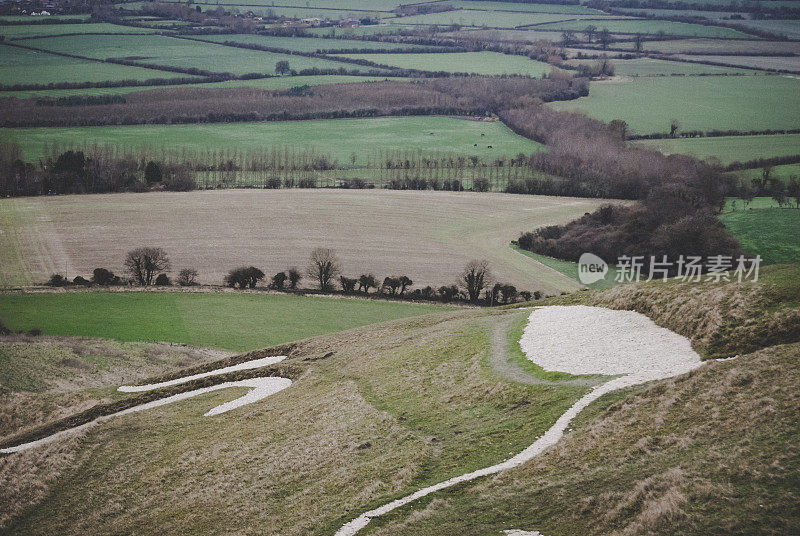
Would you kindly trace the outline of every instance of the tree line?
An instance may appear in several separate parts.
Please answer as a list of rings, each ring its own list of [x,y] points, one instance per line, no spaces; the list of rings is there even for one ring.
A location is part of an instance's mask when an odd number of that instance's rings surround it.
[[[382,281],[371,273],[362,274],[356,277],[348,277],[343,274],[339,259],[334,250],[327,248],[316,248],[311,252],[308,263],[304,271],[294,267],[278,272],[272,276],[266,286],[270,290],[295,293],[340,293],[345,295],[418,301],[462,302],[477,305],[491,306],[543,298],[541,292],[520,291],[513,285],[497,281],[493,278],[488,261],[474,260],[467,264],[456,282],[436,288],[429,286],[413,289],[414,283],[407,275],[387,276]],[[61,274],[52,274],[46,285],[54,287],[78,286],[85,287],[138,286],[147,287],[152,286],[163,287],[175,285],[189,287],[197,285],[198,271],[192,268],[182,268],[174,282],[168,275],[172,266],[168,253],[161,247],[140,247],[127,252],[123,263],[125,276],[120,276],[105,268],[95,268],[90,279],[79,275],[70,280]],[[223,279],[224,286],[241,290],[262,288],[266,275],[262,270],[254,266],[242,266],[230,270]],[[311,281],[312,287],[303,288],[299,286],[304,277]]]

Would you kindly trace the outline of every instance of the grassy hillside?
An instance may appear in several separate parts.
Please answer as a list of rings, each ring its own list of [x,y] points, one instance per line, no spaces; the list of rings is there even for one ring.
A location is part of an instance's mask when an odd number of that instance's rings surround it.
[[[36,508],[28,509],[3,532],[13,534],[150,532],[181,534],[228,531],[245,532],[256,525],[271,534],[300,535],[331,532],[359,510],[435,482],[495,462],[527,446],[531,438],[542,434],[588,387],[566,381],[533,385],[503,381],[487,363],[498,325],[503,335],[507,321],[526,316],[525,312],[509,311],[500,316],[479,312],[461,312],[370,327],[302,342],[291,351],[288,363],[307,370],[290,389],[265,401],[213,419],[201,416],[211,405],[235,398],[239,393],[226,390],[134,415],[117,418],[89,430],[79,443],[69,442],[12,456],[0,473],[37,466],[34,482],[46,490]],[[21,491],[32,483],[25,481],[3,489],[7,500],[30,501]],[[49,485],[51,474],[63,471],[68,479]]]
[[[143,413],[115,418],[67,441],[2,459],[3,501],[16,506],[6,534],[150,533],[245,532],[256,525],[271,534],[328,534],[363,511],[443,479],[506,459],[532,442],[597,379],[543,373],[535,367],[520,367],[515,342],[529,311],[512,309],[459,311],[398,321],[305,340],[282,348],[253,353],[250,357],[288,352],[287,365],[298,370],[293,387],[264,401],[212,419],[200,416],[211,406],[235,398],[240,392],[221,391]],[[782,534],[798,528],[796,483],[800,470],[791,449],[800,436],[796,419],[799,340],[798,265],[766,268],[759,283],[713,285],[681,283],[631,285],[555,298],[545,303],[581,303],[642,310],[657,322],[686,334],[706,353],[741,355],[736,361],[714,362],[690,374],[603,397],[578,418],[566,440],[534,461],[506,473],[439,493],[371,523],[367,534],[494,534],[514,527],[551,533],[628,534],[760,532]],[[31,351],[33,384],[59,385],[63,367],[43,367],[44,353]],[[34,389],[21,377],[4,396],[29,396]],[[104,365],[116,371],[118,357],[106,356]],[[526,383],[512,378],[526,373]],[[170,359],[165,374],[175,371]]]
[[[735,361],[711,364],[692,374],[603,398],[576,419],[572,430],[557,447],[517,469],[416,505],[416,512],[403,511],[386,520],[378,519],[372,535],[499,534],[502,529],[538,530],[547,535],[572,534],[599,535],[684,534],[792,534],[800,530],[800,518],[797,513],[800,464],[793,450],[800,436],[796,415],[800,408],[795,386],[800,379],[800,344],[773,347],[742,356]]]

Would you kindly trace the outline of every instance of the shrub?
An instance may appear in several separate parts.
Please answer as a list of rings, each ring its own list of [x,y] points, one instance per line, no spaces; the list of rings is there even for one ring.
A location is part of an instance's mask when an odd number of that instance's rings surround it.
[[[68,280],[63,276],[59,274],[52,274],[50,278],[46,284],[47,286],[56,287],[60,287],[67,286],[71,284],[69,280]]]
[[[91,280],[94,284],[102,286],[118,285],[121,284],[121,279],[112,272],[104,268],[95,268],[93,271],[93,275]]]
[[[182,192],[187,191],[192,191],[196,189],[196,182],[191,169],[186,165],[181,165],[179,166],[171,166],[168,170],[166,177],[163,182],[164,189],[171,191],[178,191]]]
[[[271,280],[271,285],[270,285],[273,289],[280,290],[284,288],[287,278],[287,274],[282,271],[274,275]]]
[[[370,288],[377,287],[377,282],[375,278],[372,274],[362,274],[358,279],[358,290],[363,292],[364,294],[368,294]]]
[[[302,278],[302,276],[297,268],[292,267],[288,271],[289,288],[293,290],[297,288],[297,285]]]
[[[249,267],[241,267],[231,270],[225,278],[225,284],[230,287],[243,289],[248,288],[255,288],[258,282],[264,278],[265,274],[258,268],[251,266]]]
[[[171,286],[172,282],[171,281],[167,274],[163,273],[161,273],[156,277],[155,281],[155,285],[158,286]]]
[[[355,278],[349,278],[344,276],[340,276],[340,284],[344,293],[346,294],[350,294],[354,293],[356,284],[358,280]]]
[[[189,268],[185,268],[180,271],[178,276],[177,283],[181,286],[193,286],[197,284],[196,281],[198,274],[197,270]]]
[[[88,287],[92,285],[91,281],[88,280],[81,276],[76,276],[73,280],[73,284],[81,286]]]
[[[162,171],[159,165],[153,161],[149,161],[146,165],[145,170],[145,179],[148,184],[152,184],[157,182],[161,182],[163,176]]]

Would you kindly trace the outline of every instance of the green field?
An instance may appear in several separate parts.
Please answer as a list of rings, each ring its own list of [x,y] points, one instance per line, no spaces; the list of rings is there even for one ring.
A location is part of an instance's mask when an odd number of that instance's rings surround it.
[[[458,9],[463,9],[493,11],[520,11],[540,13],[588,14],[604,15],[604,12],[579,5],[544,4],[528,3],[505,2],[483,1],[473,1],[457,0],[455,1],[446,3]]]
[[[582,110],[591,116],[604,121],[624,119],[634,133],[643,134],[669,131],[670,121],[674,118],[679,120],[682,131],[689,130],[735,129],[744,131],[770,129],[791,129],[800,127],[800,80],[781,76],[706,76],[702,77],[644,77],[591,83],[589,96],[570,101],[549,103],[556,110]]]
[[[223,348],[238,351],[252,350],[321,334],[335,332],[377,322],[430,313],[448,309],[442,306],[355,299],[304,297],[285,295],[158,292],[77,292],[52,294],[0,294],[0,317],[11,330],[41,329],[44,334],[111,338],[126,341],[164,341]]]
[[[48,90],[32,90],[10,91],[0,93],[0,97],[15,97],[19,98],[46,97],[56,98],[73,95],[122,95],[134,92],[174,88],[215,88],[250,87],[271,90],[285,90],[293,87],[307,85],[312,86],[343,83],[355,83],[390,80],[408,80],[408,78],[396,77],[389,78],[381,77],[340,75],[311,75],[303,76],[272,77],[248,80],[229,80],[221,82],[212,82],[191,84],[156,86],[132,86],[101,88],[64,89]],[[160,71],[151,71],[157,73],[157,77],[173,74]],[[130,69],[149,71],[145,69],[131,68]]]
[[[797,20],[745,20],[736,22],[743,26],[757,30],[765,31],[792,39],[800,39],[800,26]],[[795,8],[798,4],[794,4]]]
[[[528,251],[512,245],[512,249],[545,265],[565,275],[578,282],[579,280],[578,263],[554,258]],[[609,265],[609,271],[604,279],[586,286],[591,289],[605,289],[610,288],[618,284],[615,280],[617,272],[617,268],[613,265]]]
[[[800,164],[788,164],[786,165],[774,166],[770,173],[770,177],[776,178],[786,183],[792,177],[800,179]],[[763,168],[756,168],[754,169],[747,169],[736,172],[736,175],[740,177],[744,180],[751,180],[756,178],[760,179],[762,176]],[[800,151],[800,147],[798,147],[797,151]]]
[[[356,49],[369,49],[377,51],[399,49],[417,49],[421,51],[430,49],[431,47],[409,44],[324,38],[320,37],[280,37],[250,34],[226,34],[224,35],[211,35],[199,36],[202,40],[220,43],[227,41],[293,50],[304,52],[313,52],[331,50]]]
[[[346,54],[341,56],[356,59],[364,59],[378,64],[427,71],[440,71],[456,73],[472,73],[486,75],[516,74],[539,77],[550,72],[552,68],[548,64],[530,59],[524,56],[502,54],[495,52],[462,52],[464,53],[390,54]]]
[[[788,156],[800,154],[800,134],[782,134],[778,135],[730,136],[649,140],[642,140],[634,143],[658,149],[667,154],[681,153],[694,155],[700,158],[717,158],[724,166],[736,161],[744,162],[761,158],[769,158],[781,156]]]
[[[648,58],[626,59],[611,59],[615,69],[615,76],[654,76],[677,75],[716,74],[757,74],[757,71],[728,67],[715,66]],[[574,65],[585,64],[592,65],[599,60],[568,60],[568,63]]]
[[[72,23],[68,24],[46,24],[24,25],[14,25],[0,26],[0,36],[4,36],[6,40],[11,40],[29,37],[54,35],[71,34],[111,33],[118,34],[141,34],[152,33],[152,30],[142,28],[118,25],[107,23],[87,23],[75,24]],[[28,44],[27,39],[21,44]]]
[[[130,66],[76,59],[4,45],[0,45],[0,84],[9,86],[19,84],[53,84],[64,82],[70,83],[116,81],[122,80],[139,81],[158,78],[185,78],[191,76],[183,74]],[[17,96],[10,93],[0,93],[0,96]]]
[[[48,154],[54,142],[60,146],[111,145],[135,149],[171,150],[184,149],[191,151],[230,150],[246,151],[265,150],[275,147],[307,148],[338,159],[343,166],[354,152],[359,156],[355,164],[366,164],[366,156],[383,152],[404,151],[434,153],[449,153],[487,157],[515,155],[539,150],[542,145],[515,134],[501,122],[482,122],[443,117],[405,117],[399,118],[344,119],[336,120],[187,125],[151,125],[92,127],[4,129],[0,133],[3,140],[20,143],[27,158],[34,160]]]
[[[329,69],[337,69],[344,68],[348,70],[365,71],[370,69],[351,64],[322,59],[235,48],[216,44],[156,35],[141,36],[100,35],[89,38],[79,36],[33,39],[25,42],[29,45],[53,51],[100,59],[115,58],[131,58],[145,63],[230,73],[238,75],[253,73],[274,74],[276,62],[284,60],[289,62],[292,69],[299,70],[310,68]]]
[[[433,25],[439,25],[446,26],[455,25],[477,27],[510,28],[563,21],[569,19],[598,18],[598,15],[584,15],[549,13],[520,13],[497,11],[454,10],[444,12],[403,17],[387,20],[390,24]]]
[[[765,208],[725,213],[720,215],[720,219],[725,225],[739,240],[743,248],[748,254],[761,256],[765,264],[800,263],[800,210],[793,208]]]
[[[594,24],[599,30],[608,29],[611,33],[630,34],[638,33],[652,35],[661,32],[668,35],[727,38],[750,38],[754,36],[735,30],[721,27],[660,20],[649,20],[636,19],[630,20],[586,21],[578,21],[558,22],[540,25],[536,28],[547,30],[571,30],[579,32],[585,29],[588,24]]]

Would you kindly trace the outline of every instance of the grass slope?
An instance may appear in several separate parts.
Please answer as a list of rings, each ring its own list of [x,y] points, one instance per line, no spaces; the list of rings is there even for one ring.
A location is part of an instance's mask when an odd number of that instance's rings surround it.
[[[706,76],[702,77],[643,77],[607,82],[595,82],[591,84],[589,96],[566,102],[549,103],[556,110],[580,110],[595,118],[605,121],[624,119],[636,134],[668,132],[671,119],[678,119],[683,130],[735,129],[745,131],[767,129],[794,129],[800,122],[800,80],[779,76]]]
[[[143,413],[117,418],[90,430],[79,444],[68,442],[60,446],[61,458],[46,448],[11,458],[0,472],[38,465],[37,480],[46,479],[60,470],[69,476],[41,486],[49,491],[35,498],[19,496],[14,485],[3,489],[7,497],[32,506],[3,530],[8,534],[58,534],[146,532],[177,534],[226,531],[245,532],[256,525],[263,533],[289,536],[331,532],[361,510],[441,480],[500,460],[528,445],[532,437],[542,434],[570,404],[589,389],[585,386],[509,384],[497,378],[486,363],[494,323],[523,314],[513,311],[499,316],[476,312],[461,312],[376,326],[305,341],[292,351],[287,361],[309,370],[289,389],[265,401],[213,419],[202,417],[208,406],[234,398],[238,392],[222,391]],[[69,457],[72,469],[59,465],[62,457]],[[182,500],[174,500],[179,489]]]
[[[111,338],[123,341],[165,341],[246,351],[377,322],[430,313],[447,309],[441,306],[354,299],[344,299],[255,294],[112,292],[73,292],[40,294],[0,294],[0,314],[5,324],[12,330],[41,329],[44,334]]]

